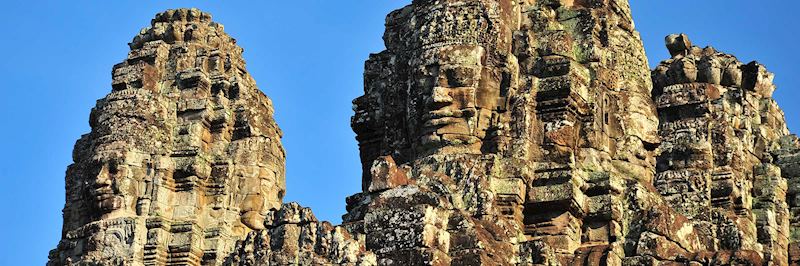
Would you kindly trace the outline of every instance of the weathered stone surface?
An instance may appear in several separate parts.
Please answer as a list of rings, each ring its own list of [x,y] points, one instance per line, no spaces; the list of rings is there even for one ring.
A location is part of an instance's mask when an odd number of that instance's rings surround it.
[[[129,59],[114,67],[112,93],[97,104],[91,119],[93,131],[76,144],[75,163],[68,169],[64,240],[51,254],[51,265],[88,264],[119,265],[467,265],[800,265],[800,139],[788,133],[782,112],[773,99],[773,74],[756,62],[744,64],[731,55],[693,45],[686,34],[669,35],[665,41],[671,57],[650,70],[626,0],[519,0],[419,0],[388,15],[384,38],[387,50],[371,55],[365,66],[365,94],[355,100],[352,126],[358,139],[362,165],[362,192],[347,198],[347,211],[340,226],[317,221],[311,211],[294,203],[280,205],[283,192],[283,152],[269,102],[245,72],[240,50],[206,14],[192,9],[163,12],[131,44]]]
[[[555,263],[609,263],[622,262],[625,221],[624,202],[625,181],[652,182],[655,171],[655,150],[659,144],[657,109],[651,98],[652,83],[641,43],[634,29],[626,1],[601,2],[465,1],[418,1],[389,15],[385,37],[387,50],[371,56],[365,67],[365,95],[354,101],[356,113],[352,122],[360,147],[365,180],[375,180],[375,166],[388,156],[408,171],[412,186],[402,186],[383,191],[368,189],[349,200],[345,223],[366,236],[368,249],[375,250],[379,263],[401,265],[393,260],[395,249],[433,259],[414,261],[420,265],[463,264],[497,265],[541,263],[540,253]],[[434,217],[449,216],[450,224],[445,229],[433,222],[415,229],[416,234],[435,236],[449,235],[451,245],[434,245],[423,240],[404,245],[381,233],[373,242],[369,230],[388,231],[396,226],[369,218],[402,212],[409,217],[427,217],[429,210]]]
[[[241,49],[208,14],[195,9],[178,9],[156,14],[151,26],[142,30],[130,44],[131,50],[126,60],[114,66],[111,93],[99,101],[90,116],[91,131],[76,142],[73,163],[67,170],[66,181],[67,201],[64,210],[63,239],[50,255],[50,265],[213,265],[222,262],[233,249],[235,243],[256,229],[263,229],[265,216],[270,210],[280,206],[285,189],[284,170],[284,151],[280,142],[281,132],[273,120],[272,102],[256,86],[255,81],[246,71]]]
[[[274,210],[267,214],[266,229],[250,232],[245,239],[237,243],[235,251],[224,264],[233,266],[246,265],[360,265],[364,266],[377,265],[374,253],[366,251],[362,242],[353,238],[347,230],[338,226],[334,227],[329,222],[318,222],[309,209],[300,207],[297,203],[289,203],[283,205],[280,209]]]
[[[775,87],[772,83],[773,75],[757,62],[743,64],[734,57],[709,48],[703,49],[693,46],[685,34],[667,36],[666,41],[673,57],[661,63],[652,73],[655,86],[653,96],[658,106],[662,143],[654,185],[672,208],[684,215],[697,226],[701,225],[714,234],[707,238],[720,240],[705,247],[705,251],[740,250],[754,255],[744,257],[757,258],[770,265],[784,265],[788,264],[789,226],[790,215],[787,200],[788,181],[792,176],[782,173],[780,166],[789,164],[792,145],[783,140],[790,137],[781,111],[771,97]]]
[[[787,200],[798,194],[782,172],[798,173],[793,147],[780,110],[771,98],[773,75],[758,63],[742,64],[733,56],[693,46],[687,35],[669,35],[665,42],[672,57],[651,73],[626,1],[508,1],[456,0],[448,1],[417,1],[387,17],[386,51],[372,55],[366,64],[365,95],[356,99],[353,125],[360,146],[365,182],[364,192],[350,198],[345,222],[356,234],[366,234],[367,248],[375,251],[379,264],[402,265],[393,260],[396,249],[419,256],[413,264],[554,265],[730,264],[783,265],[789,263],[790,217]],[[409,172],[410,184],[385,190],[367,189],[369,180],[376,180],[376,165],[383,165],[387,155]],[[449,246],[433,244],[443,230],[432,221],[439,216],[450,216]],[[404,234],[371,234],[414,224],[418,239]],[[397,216],[400,222],[389,222],[372,217]]]
[[[370,170],[371,177],[372,177],[368,186],[370,192],[374,192],[394,188],[403,185],[409,184],[408,173],[408,169],[399,168],[391,156],[384,156],[375,160]]]

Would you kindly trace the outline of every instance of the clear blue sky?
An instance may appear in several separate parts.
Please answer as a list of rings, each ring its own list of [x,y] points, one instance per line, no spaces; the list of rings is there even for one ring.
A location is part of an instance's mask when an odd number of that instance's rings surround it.
[[[309,0],[305,1],[52,1],[3,1],[0,19],[4,31],[0,40],[0,112],[2,116],[0,170],[0,265],[44,265],[49,250],[55,247],[60,237],[65,168],[71,161],[71,151],[75,140],[88,131],[88,114],[95,101],[110,91],[111,67],[125,58],[128,50],[127,43],[156,13],[169,8],[196,7],[211,13],[244,48],[249,70],[260,86],[274,101],[277,121],[285,133],[283,142],[287,152],[287,201],[297,201],[312,208],[318,217],[338,223],[344,211],[345,197],[360,190],[360,170],[356,143],[349,127],[352,99],[361,95],[363,62],[369,54],[383,49],[382,37],[385,14],[411,1],[367,0]],[[667,1],[633,0],[634,14],[652,65],[669,56],[663,45],[663,36],[675,32],[686,32],[698,46],[711,45],[736,55],[743,61],[758,60],[776,73],[777,99],[785,111],[791,128],[800,131],[800,81],[795,76],[800,71],[799,34],[796,11],[800,9],[800,1],[788,1],[772,4],[749,0],[679,0]]]

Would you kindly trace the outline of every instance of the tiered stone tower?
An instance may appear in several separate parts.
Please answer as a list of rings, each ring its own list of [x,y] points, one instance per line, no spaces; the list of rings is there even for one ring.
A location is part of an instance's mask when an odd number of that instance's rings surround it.
[[[797,176],[797,142],[787,131],[782,113],[772,98],[772,75],[757,63],[743,64],[730,55],[692,46],[685,35],[668,36],[667,46],[673,56],[651,73],[627,1],[546,1],[454,0],[446,1],[417,1],[387,17],[386,51],[372,55],[366,65],[365,95],[355,100],[354,129],[358,136],[364,173],[363,192],[349,198],[343,226],[366,239],[366,248],[374,252],[380,265],[656,265],[667,263],[710,265],[784,265],[800,256],[789,226],[795,222],[789,208],[798,192],[786,183]]]
[[[709,232],[701,235],[706,242],[703,248],[714,250],[746,250],[760,252],[765,264],[784,265],[788,262],[789,214],[787,207],[787,176],[783,176],[779,166],[787,160],[779,156],[789,145],[784,144],[789,136],[783,114],[772,97],[775,87],[772,82],[773,74],[766,71],[765,67],[756,62],[744,64],[731,55],[718,52],[710,47],[702,49],[692,45],[687,35],[669,35],[666,40],[672,58],[661,63],[653,72],[654,98],[659,110],[662,143],[654,185],[670,206],[691,220],[696,228],[701,228]]]
[[[624,253],[624,183],[652,183],[655,163],[654,151],[658,146],[656,109],[650,98],[651,82],[642,44],[633,28],[630,11],[625,1],[475,1],[419,1],[388,16],[385,51],[372,56],[367,63],[365,96],[357,99],[353,126],[358,135],[365,172],[364,193],[351,197],[345,225],[366,234],[367,248],[376,252],[380,263],[402,265],[409,259],[430,258],[431,264],[526,264],[541,260],[530,257],[544,249],[558,262],[586,263],[590,256],[602,258],[603,263],[620,263]],[[396,162],[408,180],[383,174],[386,162]],[[421,226],[400,231],[381,217],[402,217],[401,222]],[[395,195],[419,199],[412,192],[436,200],[397,206],[410,200]],[[402,238],[407,235],[423,238]],[[389,239],[407,240],[401,243]]]
[[[241,49],[208,14],[194,9],[178,9],[160,13],[152,21],[151,27],[142,30],[130,44],[131,51],[127,59],[113,68],[112,93],[98,101],[90,116],[91,133],[82,136],[75,146],[74,163],[67,169],[63,233],[62,240],[50,256],[50,265],[214,265],[219,263],[249,231],[264,228],[264,214],[280,205],[285,191],[284,152],[280,142],[281,133],[274,121],[272,103],[258,88],[246,70]]]
[[[629,265],[800,265],[800,141],[789,133],[781,110],[773,99],[773,75],[757,62],[744,64],[731,55],[692,45],[686,35],[678,34],[665,38],[671,57],[651,72],[627,0],[417,0],[387,16],[386,50],[370,56],[365,69],[365,94],[355,100],[352,126],[358,139],[362,165],[362,192],[347,198],[347,212],[340,227],[316,220],[310,209],[291,203],[282,204],[284,155],[270,103],[245,71],[240,49],[205,12],[183,9],[163,12],[132,43],[129,58],[114,68],[113,92],[98,103],[91,116],[92,132],[79,140],[75,150],[75,163],[68,169],[63,241],[50,255],[50,265]]]

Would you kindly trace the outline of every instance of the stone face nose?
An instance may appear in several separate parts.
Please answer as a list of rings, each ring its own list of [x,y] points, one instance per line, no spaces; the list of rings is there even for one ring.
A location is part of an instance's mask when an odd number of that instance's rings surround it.
[[[432,104],[436,105],[437,104],[448,104],[453,102],[453,98],[450,93],[451,90],[449,88],[439,87],[434,87],[432,93],[431,100]]]
[[[103,169],[95,176],[94,181],[96,187],[102,187],[109,186],[112,184],[107,167],[103,167]]]

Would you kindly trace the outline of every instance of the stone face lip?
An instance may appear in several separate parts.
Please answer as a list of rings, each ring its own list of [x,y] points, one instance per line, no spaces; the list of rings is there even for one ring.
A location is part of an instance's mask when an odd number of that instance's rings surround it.
[[[126,60],[114,66],[111,92],[97,103],[90,116],[91,132],[81,137],[75,146],[74,163],[68,167],[66,179],[67,201],[65,207],[62,239],[57,248],[51,252],[49,265],[212,265],[221,263],[232,250],[235,244],[253,230],[264,229],[265,214],[280,206],[285,189],[284,170],[284,152],[280,142],[281,133],[274,121],[271,101],[258,88],[246,70],[241,49],[208,14],[195,9],[177,9],[159,13],[148,28],[143,29],[130,44],[131,49]]]
[[[774,75],[758,62],[744,64],[731,55],[693,45],[686,34],[671,34],[664,39],[671,57],[650,70],[626,0],[603,0],[449,0],[415,2],[388,15],[384,37],[387,50],[371,55],[365,66],[365,94],[355,100],[351,124],[358,140],[362,166],[362,191],[346,199],[347,211],[340,226],[318,221],[310,210],[295,203],[284,203],[284,155],[270,102],[246,72],[239,47],[208,14],[188,8],[162,12],[130,44],[128,59],[113,68],[112,92],[98,103],[89,119],[93,130],[75,144],[74,163],[67,170],[63,239],[51,253],[49,265],[791,265],[800,264],[800,217],[800,140],[787,130],[783,114],[772,97]]]

